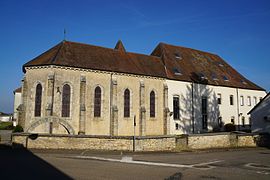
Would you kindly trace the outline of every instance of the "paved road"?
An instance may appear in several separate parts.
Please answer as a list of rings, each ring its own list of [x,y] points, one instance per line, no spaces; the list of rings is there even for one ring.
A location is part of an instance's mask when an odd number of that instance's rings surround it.
[[[47,176],[56,177],[59,179],[140,179],[201,179],[209,179],[213,180],[220,179],[270,179],[270,149],[261,149],[242,149],[225,151],[199,152],[167,153],[131,153],[111,152],[83,151],[35,151],[29,152],[35,159],[39,159],[42,163],[47,162],[45,170]],[[28,178],[44,177],[42,170],[38,170],[44,166],[31,166],[31,159],[24,163],[29,167],[32,172],[38,172],[35,176],[28,173]],[[33,164],[39,164],[37,161]]]

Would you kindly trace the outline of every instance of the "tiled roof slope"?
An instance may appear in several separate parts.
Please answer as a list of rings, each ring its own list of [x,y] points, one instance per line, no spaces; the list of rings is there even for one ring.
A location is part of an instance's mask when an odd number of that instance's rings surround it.
[[[247,79],[239,73],[222,59],[217,55],[188,48],[166,44],[164,43],[160,43],[151,54],[153,56],[161,57],[163,62],[166,66],[167,72],[167,78],[169,79],[187,81],[193,81],[204,84],[218,85],[222,86],[244,88],[244,89],[265,90],[258,86]]]
[[[141,54],[126,52],[124,47],[121,41],[119,41],[114,49],[107,48],[84,44],[67,41],[63,41],[49,50],[25,64],[24,63],[23,70],[25,73],[25,67],[49,65],[55,65],[73,67],[97,70],[101,70],[133,74],[151,76],[191,82],[191,81],[208,84],[258,90],[265,90],[244,77],[218,56],[213,54],[200,51],[188,48],[161,43],[157,46],[150,56]],[[229,80],[223,80],[225,75]],[[203,73],[204,79],[202,76]]]
[[[140,54],[125,52],[123,51],[123,47],[121,47],[121,50],[116,49],[112,49],[90,45],[72,42],[64,41],[32,60],[25,64],[24,63],[23,69],[25,72],[25,67],[33,66],[52,65],[56,65],[72,67],[83,68],[95,70],[100,70],[117,72],[133,74],[150,76],[159,77],[166,77],[163,65],[159,57]]]

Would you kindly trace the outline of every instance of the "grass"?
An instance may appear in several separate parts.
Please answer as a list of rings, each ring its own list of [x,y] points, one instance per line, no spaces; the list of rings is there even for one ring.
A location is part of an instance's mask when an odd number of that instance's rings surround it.
[[[13,128],[13,122],[0,122],[0,130],[12,130]]]

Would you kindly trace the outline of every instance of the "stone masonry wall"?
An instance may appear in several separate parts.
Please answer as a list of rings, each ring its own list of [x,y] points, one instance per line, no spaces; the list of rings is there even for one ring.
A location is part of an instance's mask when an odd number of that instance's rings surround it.
[[[193,150],[200,149],[223,148],[250,147],[255,147],[259,145],[258,139],[260,139],[260,135],[250,134],[217,133],[216,133],[209,134],[192,135],[172,136],[142,136],[136,137],[135,144],[135,151],[170,151]],[[29,137],[30,134],[23,133],[21,134],[13,134],[12,141],[15,144],[20,144],[27,148],[34,149],[81,149],[104,150],[108,150],[133,151],[133,136],[105,136],[83,135],[58,135],[40,134],[34,138]]]

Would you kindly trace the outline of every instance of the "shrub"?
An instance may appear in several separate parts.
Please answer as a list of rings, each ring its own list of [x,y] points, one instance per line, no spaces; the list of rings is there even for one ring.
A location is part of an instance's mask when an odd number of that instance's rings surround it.
[[[15,127],[13,127],[13,123],[11,122],[0,122],[0,130],[11,130]]]
[[[23,132],[23,130],[22,126],[18,125],[17,124],[13,130],[13,132]]]
[[[226,124],[225,123],[224,130],[227,132],[235,131],[236,129],[235,125],[234,125],[230,123]]]

